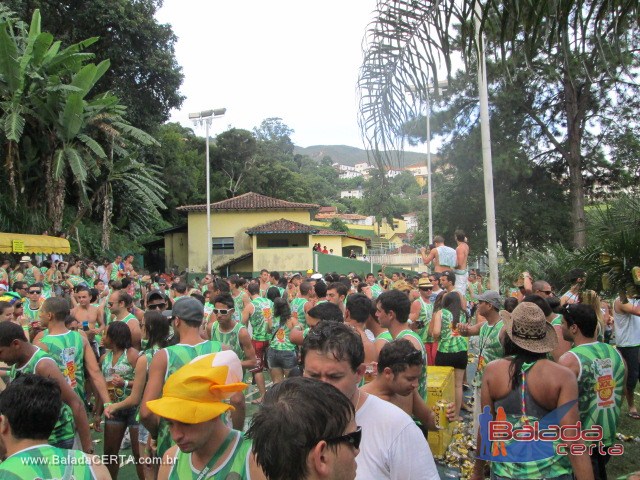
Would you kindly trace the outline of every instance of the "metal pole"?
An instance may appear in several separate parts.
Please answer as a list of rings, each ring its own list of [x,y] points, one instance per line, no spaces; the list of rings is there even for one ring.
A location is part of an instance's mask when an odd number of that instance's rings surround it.
[[[210,184],[210,169],[209,146],[209,131],[211,123],[211,118],[205,120],[206,130],[206,181],[207,223],[207,273],[211,275],[212,269],[212,244],[211,221]]]
[[[482,149],[484,180],[485,203],[489,262],[490,284],[491,288],[495,290],[499,289],[497,254],[497,241],[493,183],[492,160],[490,137],[486,67],[484,49],[484,41],[480,31],[481,6],[478,1],[475,8],[476,17],[475,21],[478,58],[478,83],[479,95]]]
[[[430,124],[430,104],[429,87],[427,87],[426,91],[427,99],[426,125],[427,131],[427,157],[428,179],[428,200],[429,238],[429,242],[433,242],[433,228],[432,205],[432,195],[431,172],[431,156],[430,139],[431,135]]]

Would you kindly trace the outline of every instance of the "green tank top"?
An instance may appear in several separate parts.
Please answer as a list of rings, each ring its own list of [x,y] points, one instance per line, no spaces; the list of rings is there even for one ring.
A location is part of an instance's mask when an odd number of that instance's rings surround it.
[[[375,299],[384,291],[382,287],[376,283],[377,284],[372,285],[371,288],[372,298]]]
[[[453,315],[448,309],[441,309],[441,332],[438,347],[438,351],[444,353],[454,353],[468,350],[467,339],[459,334],[458,331],[453,329]],[[466,323],[466,317],[462,313],[460,321],[462,323]]]
[[[286,326],[286,321],[284,324],[280,324],[280,320],[278,316],[274,320],[274,328],[278,328],[270,339],[269,347],[275,350],[280,351],[294,351],[297,347],[290,340],[290,334],[291,330]]]
[[[552,479],[572,473],[569,457],[565,455],[553,455],[543,459],[524,462],[491,462],[491,472],[492,476],[504,477],[512,479]],[[506,408],[506,420],[512,424],[514,430],[523,427],[523,417],[521,411],[521,393],[519,388],[515,390],[511,390],[507,396],[494,403],[496,408]],[[541,417],[546,410],[535,402],[527,389],[525,399],[525,412],[530,425],[533,425],[542,418],[532,413],[536,411]],[[509,413],[508,407],[509,403],[517,406],[517,414]],[[509,453],[509,445],[517,440],[510,439],[502,442]],[[525,372],[535,364],[534,362],[529,364],[525,363],[522,368]],[[554,450],[560,441],[556,440],[554,444]]]
[[[246,327],[240,323],[236,323],[232,330],[228,332],[222,332],[220,329],[219,322],[217,321],[213,323],[211,331],[211,340],[219,342],[230,347],[238,356],[241,361],[245,359],[245,354],[239,339],[239,332]]]
[[[6,480],[38,479],[63,479],[72,478],[76,480],[92,480],[96,478],[95,473],[89,463],[91,459],[81,451],[62,449],[43,444],[24,449],[12,455],[0,464],[0,478]]]
[[[41,267],[41,271],[43,276],[42,281],[43,286],[42,291],[42,296],[45,298],[50,298],[52,295],[52,284],[51,284],[47,275],[48,269],[45,267]]]
[[[110,274],[110,280],[119,280],[119,275],[118,275],[120,271],[120,266],[116,263],[115,262],[111,264],[112,268]]]
[[[411,330],[407,329],[400,332],[395,339],[396,340],[404,338],[409,336],[414,338],[418,341],[424,364],[419,378],[418,388],[418,392],[425,402],[427,401],[427,393],[426,358],[426,350],[423,343],[421,338],[416,333]]]
[[[23,310],[24,315],[29,318],[29,322],[34,322],[38,321],[40,307],[39,306],[36,310],[32,310],[28,304],[25,304]]]
[[[603,430],[603,436],[602,443],[607,446],[616,443],[616,433],[618,421],[620,416],[624,390],[625,365],[618,351],[610,345],[599,342],[595,342],[574,347],[569,352],[577,358],[580,364],[580,375],[578,379],[579,393],[579,410],[583,431],[595,425],[600,425]]]
[[[237,295],[232,297],[234,302],[234,310],[232,318],[237,322],[241,322],[244,305],[243,298],[245,291],[241,289]]]
[[[391,334],[389,331],[385,331],[378,335],[375,339],[376,341],[379,340],[386,340],[384,341],[389,342],[393,341],[393,339]]]
[[[128,360],[127,351],[125,350],[117,360],[115,365],[113,365],[113,351],[109,350],[105,355],[102,366],[102,372],[107,382],[108,391],[113,403],[120,402],[126,399],[131,393],[132,389],[130,386],[126,387],[113,387],[110,383],[109,379],[115,374],[119,375],[124,381],[133,382],[135,372],[133,367]]]
[[[79,285],[84,284],[86,285],[86,281],[81,276],[73,275],[69,275],[68,277],[68,281],[75,287]]]
[[[30,286],[36,282],[35,277],[33,270],[38,267],[36,267],[33,267],[26,269],[24,273],[23,274],[23,281],[25,281],[26,282],[28,286]]]
[[[551,322],[551,325],[554,326],[561,326],[562,324],[563,317],[561,314],[557,314]]]
[[[492,326],[485,322],[481,327],[479,333],[479,352],[476,373],[472,382],[473,386],[480,387],[482,383],[482,377],[484,369],[488,363],[496,359],[504,357],[504,349],[498,338],[504,322],[500,320]]]
[[[122,320],[118,320],[127,324],[131,321],[133,320],[138,321],[134,314],[129,313],[127,316],[125,316]],[[114,316],[113,321],[118,321]]]
[[[271,320],[273,313],[273,303],[268,299],[262,297],[258,297],[250,301],[254,306],[254,313],[250,316],[249,321],[251,323],[253,331],[252,334],[255,341],[268,341],[270,338],[267,332],[267,319]]]
[[[204,341],[196,345],[178,344],[162,349],[166,352],[167,358],[167,367],[164,378],[166,383],[168,377],[180,368],[199,356],[211,353],[215,353],[221,351],[222,345],[220,342],[212,341]],[[174,444],[170,435],[167,421],[161,417],[159,424],[157,447],[158,456],[162,457],[167,450]]]
[[[42,337],[41,341],[47,348],[49,355],[55,360],[68,383],[78,395],[83,400],[85,395],[84,386],[85,375],[84,370],[84,346],[81,334],[74,331],[65,332],[67,333],[54,335],[48,334]]]
[[[296,314],[298,322],[303,328],[307,328],[306,316],[304,308],[308,301],[306,298],[296,297],[291,302],[291,308],[292,314]]]
[[[58,419],[48,440],[51,445],[73,438],[75,434],[73,414],[69,405],[63,402],[61,410]],[[55,362],[46,352],[37,347],[36,351],[29,360],[23,367],[19,368],[14,364],[9,373],[9,377],[11,381],[15,380],[20,374],[36,374],[37,365],[44,359],[50,359]]]
[[[420,298],[415,301],[420,302],[421,306],[420,314],[418,320],[420,322],[424,322],[424,327],[418,330],[418,335],[420,336],[422,343],[433,343],[433,337],[430,335],[428,333],[429,326],[432,318],[433,312],[433,304],[427,303],[421,298]]]
[[[184,453],[178,449],[170,472],[168,478],[171,480],[222,479],[245,480],[249,477],[248,466],[248,459],[251,449],[251,440],[245,439],[241,432],[232,429],[228,436],[225,440],[212,459],[211,463],[215,464],[224,451],[228,448],[229,444],[233,442],[233,448],[226,462],[225,462],[216,469],[209,470],[205,475],[201,477],[203,471],[195,471],[192,466],[191,457],[191,453]]]

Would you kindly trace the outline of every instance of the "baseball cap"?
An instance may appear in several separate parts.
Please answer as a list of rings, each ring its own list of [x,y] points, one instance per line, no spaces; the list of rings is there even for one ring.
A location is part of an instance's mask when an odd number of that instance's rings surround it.
[[[233,393],[244,390],[248,385],[242,382],[243,374],[241,363],[237,355],[231,349],[210,354],[198,357],[169,376],[164,385],[161,398],[147,402],[146,406],[154,413],[165,418],[189,424],[201,423],[214,419],[233,407],[223,401],[231,397]]]
[[[420,278],[418,281],[418,287],[421,288],[432,288],[433,286],[432,282],[428,278],[424,277],[426,278]]]
[[[477,296],[477,300],[487,302],[499,311],[502,305],[502,300],[498,292],[492,290],[488,290]]]
[[[314,273],[316,274],[312,274],[310,278],[315,280],[319,280],[323,278],[322,274],[318,273]]]
[[[146,299],[147,304],[150,300],[156,299],[160,299],[164,301],[166,299],[164,294],[158,290],[152,290],[147,294]]]
[[[27,263],[32,261],[30,256],[22,256],[20,260],[20,263]]]
[[[175,301],[172,310],[165,310],[162,314],[166,317],[179,317],[179,318],[189,322],[201,322],[204,317],[204,306],[200,301],[193,297],[182,297],[179,301]]]

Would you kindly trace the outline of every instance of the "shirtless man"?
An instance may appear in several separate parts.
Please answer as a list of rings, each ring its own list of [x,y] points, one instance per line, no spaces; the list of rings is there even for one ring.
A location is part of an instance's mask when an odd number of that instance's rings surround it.
[[[468,275],[467,263],[468,263],[469,248],[465,234],[462,230],[456,230],[455,237],[457,242],[456,253],[456,266],[454,272],[456,276],[455,285],[455,289],[459,291],[464,297],[467,293]]]
[[[443,236],[435,236],[434,241],[435,247],[430,251],[428,255],[426,253],[426,248],[422,247],[420,251],[424,264],[428,265],[433,262],[434,267],[434,271],[439,273],[455,269],[457,262],[457,257],[456,250],[450,247],[445,246]]]
[[[95,336],[104,333],[103,311],[98,307],[91,304],[91,295],[88,288],[84,287],[78,289],[75,295],[77,305],[71,310],[70,314],[75,317],[84,330],[91,345],[94,349]]]
[[[420,421],[427,430],[434,431],[438,430],[435,420],[435,415],[418,393],[418,382],[421,370],[425,368],[423,359],[419,351],[406,339],[399,339],[386,344],[380,352],[377,365],[378,373],[371,382],[361,387],[361,391],[374,395],[397,406],[411,416]],[[447,414],[452,422],[455,416],[454,405],[450,404]]]

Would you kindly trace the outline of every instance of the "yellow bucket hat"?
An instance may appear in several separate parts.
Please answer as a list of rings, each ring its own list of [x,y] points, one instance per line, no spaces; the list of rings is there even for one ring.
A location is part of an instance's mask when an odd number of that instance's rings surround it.
[[[165,418],[189,424],[201,423],[214,419],[233,407],[222,401],[229,398],[234,393],[245,389],[247,384],[241,382],[243,375],[241,363],[237,355],[233,351],[227,350],[197,357],[188,364],[179,369],[168,378],[163,388],[163,394],[161,398],[147,402],[147,407],[154,413]]]

